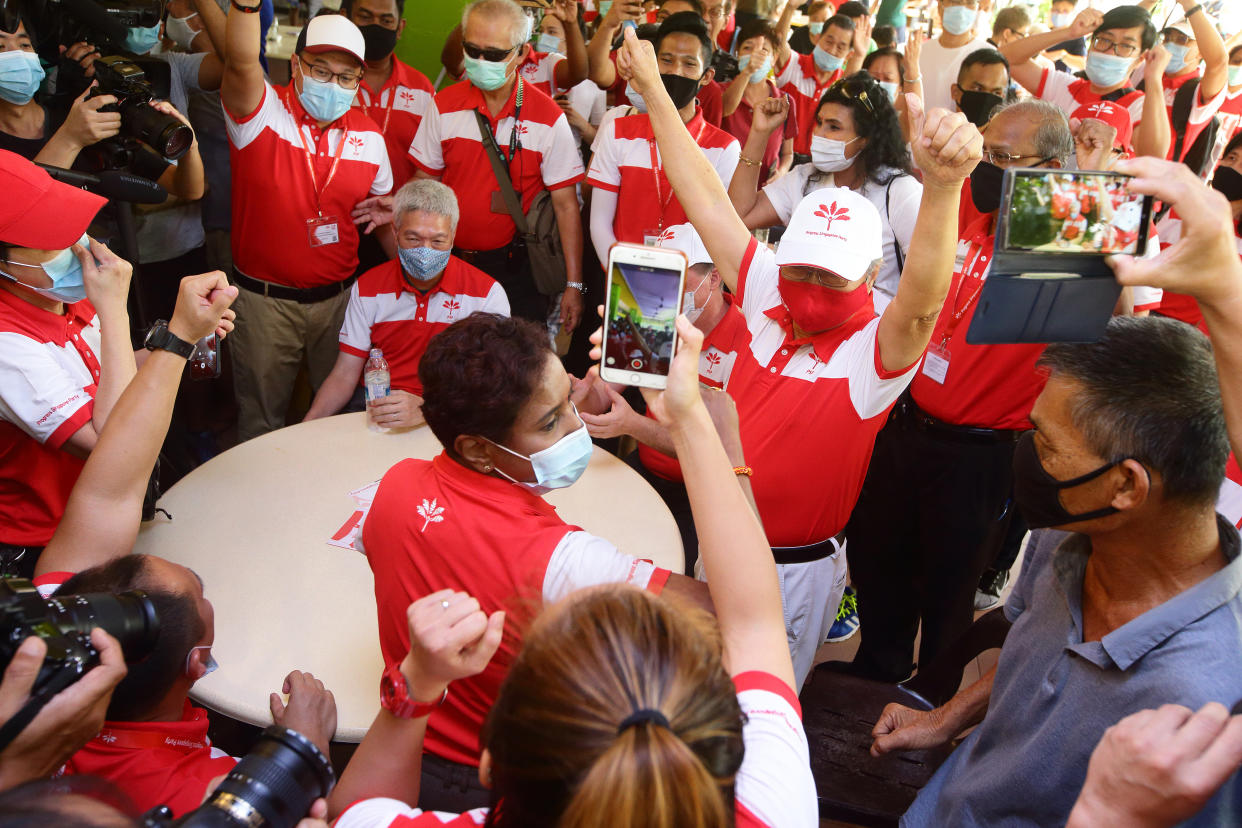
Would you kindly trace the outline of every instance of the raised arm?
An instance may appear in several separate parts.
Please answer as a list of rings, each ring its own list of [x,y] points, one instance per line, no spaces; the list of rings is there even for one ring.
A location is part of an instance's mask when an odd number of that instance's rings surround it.
[[[1162,91],[1162,79],[1164,71],[1170,60],[1170,54],[1161,44],[1157,44],[1145,55],[1144,74],[1144,87],[1154,91],[1144,97],[1141,122],[1134,129],[1132,143],[1137,155],[1164,159],[1168,154],[1171,141],[1171,127]]]
[[[556,0],[555,6],[546,13],[555,15],[560,21],[565,32],[565,42],[564,46],[566,59],[558,63],[555,69],[555,86],[560,89],[571,89],[589,76],[589,60],[586,47],[578,21],[577,10],[579,5],[573,0]]]
[[[1197,47],[1204,63],[1204,67],[1199,89],[1199,101],[1204,102],[1210,101],[1226,86],[1228,69],[1228,56],[1223,39],[1211,19],[1201,5],[1197,4],[1197,0],[1179,0],[1184,10],[1199,9],[1187,18],[1191,25]]]
[[[441,63],[452,78],[460,78],[464,70],[463,32],[459,23],[450,32],[446,39],[441,52]]]
[[[778,218],[768,199],[758,188],[762,159],[772,132],[782,127],[788,115],[790,104],[787,96],[769,98],[754,108],[751,127],[741,152],[741,158],[748,161],[740,160],[728,187],[728,195],[733,206],[747,228],[766,227],[776,222]],[[761,162],[758,165],[747,161]]]
[[[1078,14],[1069,26],[1044,33],[1032,35],[1001,46],[999,50],[1010,63],[1012,79],[1034,95],[1037,89],[1044,69],[1033,62],[1034,58],[1044,51],[1058,44],[1066,41],[1089,36],[1097,29],[1103,18],[1102,12],[1087,7]]]
[[[924,115],[921,100],[910,94],[906,100],[916,137],[912,145],[915,163],[923,173],[923,188],[919,210],[897,294],[881,316],[877,337],[881,361],[887,371],[903,370],[916,362],[926,348],[951,283],[958,231],[957,215],[962,183],[982,157],[982,135],[961,113],[950,113],[938,109]]]
[[[731,203],[718,174],[686,129],[676,108],[664,88],[651,44],[638,39],[632,29],[627,29],[617,57],[618,71],[644,98],[661,157],[662,164],[676,195],[688,218],[700,235],[711,258],[729,289],[736,290],[739,267],[752,237]]]
[[[69,498],[64,516],[36,565],[36,575],[56,571],[79,571],[131,552],[138,531],[148,479],[165,437],[186,359],[164,350],[153,350],[114,406],[107,429],[102,432]],[[233,326],[234,312],[227,309],[237,294],[220,271],[183,278],[169,330],[184,341],[194,342],[212,332],[227,333]]]
[[[250,14],[238,10],[236,2],[229,10],[226,21],[226,34],[225,63],[221,86],[221,100],[226,110],[235,118],[244,118],[254,113],[262,103],[265,87],[265,79],[260,61],[261,33],[258,9],[260,4],[241,1],[242,6],[255,9]]]
[[[779,19],[775,25],[776,39],[779,44],[774,58],[776,71],[779,73],[791,58],[791,49],[788,44],[791,22],[799,4],[794,0],[789,0],[786,4]]]
[[[225,13],[214,0],[193,0],[194,6],[207,33],[213,49],[222,60],[226,54],[226,20]]]

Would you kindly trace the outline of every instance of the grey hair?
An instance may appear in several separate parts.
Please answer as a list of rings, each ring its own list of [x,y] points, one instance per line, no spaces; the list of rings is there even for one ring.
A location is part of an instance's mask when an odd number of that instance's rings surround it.
[[[1001,106],[994,110],[989,120],[993,121],[1002,114],[1011,112],[1038,123],[1034,138],[1035,150],[1039,157],[1059,160],[1062,165],[1067,165],[1075,153],[1074,141],[1064,110],[1052,103],[1041,99],[1029,98]]]
[[[475,0],[466,6],[462,13],[461,28],[464,35],[469,17],[476,12],[491,17],[499,17],[504,16],[510,18],[510,29],[513,33],[513,39],[511,47],[519,46],[528,40],[531,36],[533,21],[514,0]]]
[[[1132,458],[1163,477],[1164,500],[1197,506],[1215,503],[1222,481],[1230,448],[1211,343],[1199,330],[1176,320],[1159,317],[1141,318],[1113,317],[1099,342],[1083,344],[1055,343],[1048,345],[1038,364],[1050,370],[1052,376],[1072,380],[1080,386],[1072,404],[1071,421],[1094,453],[1109,462]]]
[[[413,179],[401,187],[395,195],[393,205],[393,226],[397,227],[407,213],[421,211],[448,217],[452,228],[455,232],[459,218],[459,206],[453,190],[443,183],[430,179]]]

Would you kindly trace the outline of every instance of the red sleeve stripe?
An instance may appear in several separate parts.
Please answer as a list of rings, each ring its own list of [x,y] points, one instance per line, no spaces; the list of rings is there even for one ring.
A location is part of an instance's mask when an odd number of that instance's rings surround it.
[[[646,589],[653,595],[660,595],[664,588],[671,574],[670,570],[664,569],[659,567],[655,567],[649,580]]]
[[[341,352],[356,356],[363,358],[369,357],[369,353],[342,342],[338,345]]]
[[[600,180],[588,177],[586,180],[589,185],[595,188],[602,189],[615,193],[619,193],[619,185],[604,182]]]
[[[750,671],[734,675],[733,680],[738,694],[751,690],[757,690],[772,693],[787,701],[801,720],[802,714],[799,700],[794,690],[782,680],[771,674],[760,671]]]
[[[89,398],[86,402],[57,428],[44,443],[49,447],[56,449],[61,448],[68,439],[90,420],[93,414],[94,400]]]
[[[922,354],[911,364],[895,371],[889,371],[884,368],[880,352],[880,346],[877,329],[874,351],[874,365],[877,376],[883,380],[888,380],[896,378],[904,374],[916,365],[922,358]]]
[[[744,297],[747,275],[758,247],[758,241],[752,236],[739,266],[738,281],[738,288],[737,293],[739,302],[743,301]]]
[[[222,106],[228,116],[237,124],[244,124],[251,120],[261,111],[266,98],[267,90],[267,86],[265,82],[263,95],[253,111],[241,117],[236,116],[227,106],[222,104]]]

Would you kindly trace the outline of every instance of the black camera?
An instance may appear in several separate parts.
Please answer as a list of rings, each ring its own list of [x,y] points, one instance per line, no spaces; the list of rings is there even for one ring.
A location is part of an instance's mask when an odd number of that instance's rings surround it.
[[[305,816],[316,799],[327,796],[336,782],[332,764],[303,734],[274,724],[264,731],[255,747],[240,761],[200,807],[174,820],[167,806],[157,806],[142,817],[144,828],[171,828],[178,825],[187,828],[292,828]]]
[[[20,644],[28,637],[37,636],[45,641],[47,653],[30,695],[37,696],[56,678],[67,672],[74,681],[99,663],[99,654],[90,641],[90,631],[96,627],[102,628],[120,642],[126,661],[133,663],[142,660],[151,652],[158,638],[159,625],[154,606],[142,591],[131,591],[117,595],[102,593],[43,598],[30,581],[21,579],[0,580],[0,672],[7,667]]]
[[[122,116],[122,134],[146,144],[168,160],[177,160],[189,150],[194,138],[191,128],[174,117],[163,113],[151,106],[151,102],[156,96],[143,68],[133,60],[122,56],[99,57],[94,63],[97,86],[90,96],[111,95],[117,98],[117,103],[104,107],[102,111],[117,111]]]
[[[732,82],[740,72],[737,58],[725,50],[716,49],[712,61],[712,67],[715,71],[714,80],[725,86]]]

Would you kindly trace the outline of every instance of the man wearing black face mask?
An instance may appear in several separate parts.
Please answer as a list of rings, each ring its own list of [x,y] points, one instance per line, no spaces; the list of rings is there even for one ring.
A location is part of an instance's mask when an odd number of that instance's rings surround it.
[[[986,125],[995,109],[1005,103],[1010,87],[1009,63],[996,49],[980,49],[969,54],[963,61],[956,82],[951,85],[951,95],[959,111],[966,115],[967,119],[981,129]]]
[[[605,261],[612,242],[655,243],[665,229],[688,221],[665,172],[646,111],[607,122],[598,133],[587,181],[594,187],[590,221],[591,238],[601,262]],[[686,128],[727,187],[741,156],[739,143],[733,136],[707,122],[695,98],[697,91],[713,78],[709,63],[713,48],[709,32],[699,17],[690,11],[672,14],[661,24],[654,41],[661,79]]]
[[[404,0],[343,0],[341,10],[362,32],[365,43],[364,75],[353,104],[362,108],[380,128],[384,136],[393,173],[393,190],[398,189],[414,175],[415,169],[408,151],[426,110],[435,94],[434,88],[424,74],[394,56],[393,51],[406,25],[403,16]]]

